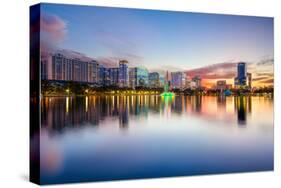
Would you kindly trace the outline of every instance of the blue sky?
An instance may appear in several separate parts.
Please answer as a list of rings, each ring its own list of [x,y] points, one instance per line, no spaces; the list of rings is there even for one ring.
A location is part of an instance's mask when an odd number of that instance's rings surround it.
[[[53,45],[58,48],[71,50],[83,53],[87,56],[98,59],[103,58],[107,58],[112,60],[125,58],[129,60],[131,64],[140,64],[152,69],[156,69],[160,67],[168,67],[185,70],[203,67],[216,63],[246,61],[252,63],[262,61],[265,57],[273,58],[273,18],[258,17],[192,13],[169,11],[162,11],[131,9],[111,8],[87,6],[78,6],[51,4],[43,4],[42,9],[42,14],[54,16],[58,20],[65,24],[56,30],[63,33],[60,38],[55,40]]]

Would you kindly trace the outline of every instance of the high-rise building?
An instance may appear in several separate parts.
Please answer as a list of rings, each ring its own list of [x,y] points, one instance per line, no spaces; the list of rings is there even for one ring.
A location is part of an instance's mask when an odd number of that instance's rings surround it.
[[[173,89],[181,89],[183,88],[185,84],[183,83],[185,82],[184,73],[182,72],[171,72],[171,85]]]
[[[41,59],[41,76],[42,80],[51,80],[52,78],[52,56],[48,55],[46,56],[42,56]]]
[[[246,79],[247,75],[246,74],[247,72],[246,67],[246,63],[242,62],[239,62],[237,65],[237,76],[234,81],[236,87],[237,86],[246,86]]]
[[[163,74],[162,76],[160,73],[159,78],[159,87],[164,87],[165,82],[165,78]]]
[[[88,62],[80,61],[81,63],[81,82],[88,82]]]
[[[119,86],[119,68],[110,68],[108,69],[109,75],[110,85],[115,86]]]
[[[104,67],[103,65],[99,65],[99,82],[98,80],[99,85],[103,86],[107,86],[111,85],[110,78],[110,73],[109,69]]]
[[[56,55],[52,56],[52,79],[55,80],[62,80],[62,63],[64,56],[61,54],[54,54]]]
[[[247,81],[248,83],[247,84],[250,89],[252,88],[252,74],[251,73],[247,73]]]
[[[134,90],[136,86],[136,68],[130,68],[129,71],[129,87],[133,88]]]
[[[88,82],[98,84],[99,82],[99,63],[98,65],[97,61],[94,60],[88,63]]]
[[[130,87],[134,88],[137,87],[141,86],[145,87],[148,86],[148,80],[149,74],[147,69],[142,67],[134,67],[136,68],[131,68],[130,71],[129,75],[130,75],[129,81],[130,85]]]
[[[73,64],[72,79],[74,81],[81,82],[82,80],[82,72],[81,68],[82,70],[81,61],[78,59],[73,59]]]
[[[63,58],[62,67],[62,80],[64,80],[68,81],[72,80],[72,59],[67,58]]]
[[[239,64],[238,62],[237,70],[238,78],[241,79],[246,77],[246,63],[242,62],[240,62]]]
[[[160,83],[160,77],[158,72],[151,72],[153,73],[149,73],[149,87],[156,88],[158,88],[160,85],[159,81]]]
[[[120,60],[119,63],[119,70],[118,83],[119,87],[127,87],[129,83],[129,77],[128,62],[127,60]]]
[[[77,58],[70,58],[60,53],[55,53],[55,54],[44,56],[41,59],[41,77],[42,79],[53,80],[74,81],[81,82],[98,83],[99,81],[99,65],[97,61],[93,60],[89,62],[81,60]]]
[[[47,58],[47,60],[43,58],[41,62],[42,62],[41,67],[42,65],[42,76],[43,78],[47,78],[51,80],[64,80],[69,81],[67,80],[72,80],[72,74],[73,70],[72,63],[72,59],[70,59],[61,54],[58,53],[53,55],[52,56]]]

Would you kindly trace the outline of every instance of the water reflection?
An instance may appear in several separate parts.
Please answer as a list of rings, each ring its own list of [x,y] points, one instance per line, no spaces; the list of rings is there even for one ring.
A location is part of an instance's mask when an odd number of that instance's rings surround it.
[[[130,119],[132,117],[146,119],[149,113],[160,114],[169,117],[173,116],[173,114],[184,115],[198,115],[202,118],[206,118],[218,120],[218,116],[225,118],[230,115],[236,114],[238,125],[247,125],[247,116],[251,114],[252,108],[252,97],[227,97],[223,96],[213,97],[191,96],[162,97],[154,95],[139,95],[137,96],[101,96],[71,97],[46,97],[42,99],[42,125],[50,128],[54,130],[61,130],[65,127],[76,127],[86,125],[98,126],[105,118],[118,118],[120,128],[128,128]],[[231,107],[233,102],[233,107]]]
[[[237,121],[239,125],[246,125],[247,119],[247,114],[250,114],[251,112],[252,104],[251,106],[252,101],[251,97],[235,97],[235,109],[237,112]]]
[[[114,96],[103,96],[71,97],[45,97],[41,99],[41,113],[42,128],[40,133],[41,165],[41,177],[42,183],[57,183],[96,180],[106,180],[186,175],[267,170],[273,170],[273,99],[264,97],[184,96],[164,97],[153,95]]]

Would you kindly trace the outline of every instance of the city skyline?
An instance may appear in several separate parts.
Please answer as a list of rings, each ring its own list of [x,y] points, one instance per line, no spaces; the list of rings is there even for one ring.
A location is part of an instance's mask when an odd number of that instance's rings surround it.
[[[126,87],[134,88],[139,86],[151,88],[164,88],[165,83],[169,84],[170,89],[179,89],[196,88],[215,89],[224,87],[224,89],[239,88],[247,86],[248,89],[253,89],[262,88],[253,86],[253,81],[255,81],[252,76],[252,72],[249,72],[247,62],[242,62],[234,63],[236,71],[228,75],[231,78],[227,80],[223,77],[221,77],[209,85],[204,85],[203,81],[211,75],[202,74],[200,69],[185,71],[172,71],[166,70],[165,72],[149,71],[145,66],[130,66],[130,62],[126,60],[121,60],[114,66],[107,67],[95,60],[91,59],[83,59],[73,56],[69,56],[59,53],[55,53],[42,56],[41,59],[41,78],[44,80],[58,80],[67,81],[86,82],[92,84],[96,84],[96,86],[117,86],[121,88]],[[211,68],[217,67],[216,65],[212,65]],[[232,80],[231,84],[228,80]],[[273,85],[269,85],[269,87],[273,87]],[[224,83],[223,86],[220,84]]]
[[[253,81],[253,87],[260,86],[273,86],[273,18],[241,16],[219,15],[192,13],[178,12],[166,12],[149,10],[109,8],[103,7],[72,6],[64,5],[43,4],[44,9],[41,20],[42,35],[41,42],[41,52],[46,52],[56,50],[64,50],[65,53],[73,53],[83,58],[90,57],[105,65],[117,65],[120,59],[125,59],[129,61],[132,66],[144,66],[148,68],[150,72],[156,71],[163,72],[170,69],[171,72],[182,71],[192,76],[199,75],[202,79],[202,85],[209,87],[214,84],[219,80],[223,79],[230,84],[234,84],[233,78],[235,77],[237,63],[243,61],[247,63],[248,71],[252,73]],[[83,23],[78,21],[83,19]]]
[[[40,184],[76,183],[80,182],[154,178],[263,171],[272,171],[274,167],[274,100],[276,96],[274,83],[273,18],[154,10],[40,3],[30,7],[30,143],[30,181]]]

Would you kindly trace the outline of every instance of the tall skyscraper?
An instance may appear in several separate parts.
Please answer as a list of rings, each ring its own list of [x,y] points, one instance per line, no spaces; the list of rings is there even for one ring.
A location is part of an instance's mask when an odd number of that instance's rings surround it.
[[[67,58],[63,58],[62,67],[62,80],[64,80],[68,81],[72,80],[72,70],[73,72],[72,67],[73,69],[72,64],[72,59]]]
[[[111,84],[110,79],[110,70],[102,65],[99,65],[98,75],[99,81],[98,80],[99,85],[104,86],[109,86]]]
[[[81,61],[78,59],[73,59],[73,65],[72,80],[74,81],[81,82],[82,80],[82,72],[81,68],[82,70]]]
[[[159,84],[160,80],[160,77],[158,72],[151,72],[153,73],[149,73],[149,87],[156,88],[158,88],[160,85],[159,86],[160,82]]]
[[[149,74],[147,69],[142,67],[134,67],[136,68],[131,68],[130,71],[130,87],[134,88],[137,87],[141,86],[144,87],[148,86],[148,80]]]
[[[99,63],[98,65],[97,61],[94,60],[88,63],[88,82],[98,84],[99,82]]]
[[[119,63],[119,70],[118,83],[119,87],[127,87],[129,83],[129,77],[128,62],[127,60],[120,60]]]
[[[81,63],[81,81],[84,82],[88,82],[88,62],[80,61]]]
[[[72,76],[73,70],[72,63],[72,59],[68,58],[63,55],[59,53],[55,53],[57,54],[52,55],[50,59],[51,59],[51,63],[48,61],[43,60],[42,71],[43,76],[46,78],[53,80],[64,80],[68,81],[73,79]],[[44,75],[47,73],[49,75]],[[45,64],[46,63],[48,64]],[[49,70],[46,70],[47,69]]]
[[[136,68],[130,68],[129,71],[129,87],[133,89],[135,89],[136,85]]]
[[[119,86],[119,70],[121,69],[117,68],[109,68],[108,71],[109,71],[109,75],[110,85],[115,86]]]
[[[237,70],[238,74],[237,72],[238,76],[239,80],[241,78],[245,78],[246,76],[246,63],[242,62],[240,62],[239,64],[238,62]]]
[[[173,89],[182,89],[184,86],[184,73],[182,72],[172,72],[171,75],[171,85]]]
[[[235,82],[235,86],[246,86],[246,83],[247,79],[246,81],[247,76],[246,63],[242,62],[239,62],[237,65],[237,76],[234,81]]]
[[[159,74],[159,87],[163,87],[165,83],[165,76],[161,74]]]

